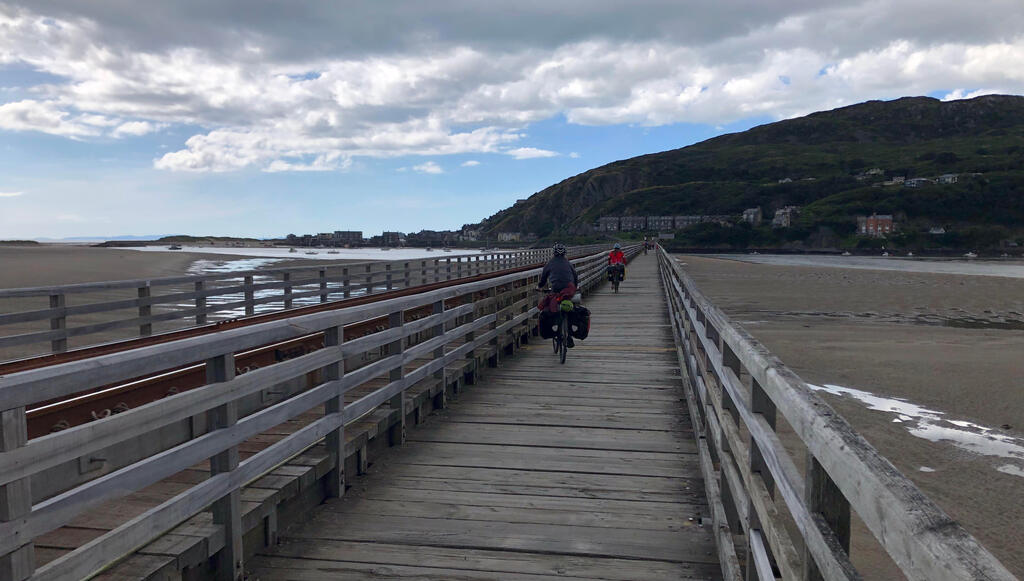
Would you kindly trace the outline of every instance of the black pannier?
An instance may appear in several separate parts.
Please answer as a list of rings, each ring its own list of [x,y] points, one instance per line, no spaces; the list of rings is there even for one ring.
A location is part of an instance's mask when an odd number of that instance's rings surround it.
[[[548,339],[554,338],[556,335],[557,327],[559,319],[559,313],[553,312],[545,311],[540,311],[538,325],[538,330],[541,338]]]
[[[570,332],[573,337],[581,340],[586,339],[589,334],[591,319],[590,310],[580,305],[576,305],[574,309],[569,314]]]

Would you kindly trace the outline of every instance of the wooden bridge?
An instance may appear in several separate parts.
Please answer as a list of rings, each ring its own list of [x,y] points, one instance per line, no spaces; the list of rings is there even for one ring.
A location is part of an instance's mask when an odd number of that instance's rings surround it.
[[[553,354],[550,342],[537,340],[523,347],[514,359],[487,373],[452,405],[410,433],[406,445],[381,459],[342,499],[325,503],[308,522],[283,534],[279,544],[250,562],[254,579],[395,578],[439,579],[539,579],[562,576],[591,579],[717,579],[721,575],[693,436],[684,403],[680,371],[654,257],[650,255],[635,262],[617,295],[606,287],[587,298],[595,322],[590,336],[571,351],[563,366]]]
[[[586,247],[575,261],[595,325],[560,366],[547,343],[534,335],[538,250],[460,268],[404,264],[402,292],[392,289],[397,268],[366,266],[363,297],[355,299],[347,270],[341,277],[342,300],[332,305],[329,274],[321,272],[304,292],[327,305],[130,346],[0,371],[0,581],[34,579],[514,579],[861,579],[849,556],[851,514],[857,514],[909,580],[1014,579],[991,554],[900,474],[780,362],[705,299],[675,261],[662,251],[643,256],[632,246],[628,274],[618,295],[603,287],[605,253]],[[161,392],[154,398],[32,435],[34,413],[71,413],[77,402],[127,397],[139,384]],[[60,304],[47,310],[5,315],[1,321],[52,320],[70,312]],[[60,341],[68,331],[59,326],[10,341]],[[798,439],[784,445],[774,427],[784,418]],[[194,297],[204,317],[211,289],[197,285]],[[153,313],[118,324],[145,331]],[[293,299],[296,282],[290,275],[277,284]],[[151,298],[140,293],[126,304],[141,311]],[[247,277],[244,300],[261,300]],[[9,291],[62,296],[62,289]]]

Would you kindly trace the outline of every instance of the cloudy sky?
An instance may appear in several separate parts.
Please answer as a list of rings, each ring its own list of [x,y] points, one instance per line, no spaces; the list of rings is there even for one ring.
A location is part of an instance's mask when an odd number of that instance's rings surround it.
[[[868,100],[923,94],[950,100],[988,93],[1024,94],[1024,3],[1020,0],[663,0],[560,0],[385,2],[246,0],[39,0],[16,2],[0,0],[0,238],[182,233],[267,236],[341,229],[442,229],[476,221],[551,184],[607,162],[684,145],[767,122]]]

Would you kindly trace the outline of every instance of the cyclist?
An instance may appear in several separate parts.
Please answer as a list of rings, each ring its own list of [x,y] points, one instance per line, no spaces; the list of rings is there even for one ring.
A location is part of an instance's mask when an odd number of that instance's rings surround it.
[[[609,254],[608,259],[608,268],[609,280],[612,280],[616,270],[618,271],[619,279],[624,278],[624,273],[626,261],[624,254],[621,249],[621,243],[615,243],[613,248]]]
[[[561,243],[556,243],[553,248],[553,256],[542,270],[541,278],[538,284],[538,289],[544,289],[549,282],[552,292],[541,304],[539,308],[554,310],[562,300],[570,300],[576,292],[580,280],[574,267],[566,256],[567,248]],[[573,340],[570,334],[567,343],[568,348],[574,346]]]
[[[622,265],[624,266],[626,262],[624,254],[621,248],[621,243],[615,243],[612,250],[610,252],[608,258],[608,266],[618,265]]]

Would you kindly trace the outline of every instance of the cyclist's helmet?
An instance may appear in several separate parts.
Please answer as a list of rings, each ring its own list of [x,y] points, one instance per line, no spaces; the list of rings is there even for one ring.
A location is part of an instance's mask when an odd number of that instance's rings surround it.
[[[553,248],[553,252],[554,256],[565,256],[567,251],[565,245],[561,243],[556,243]]]
[[[613,248],[616,249],[621,249],[621,244],[619,243],[615,243]]]

